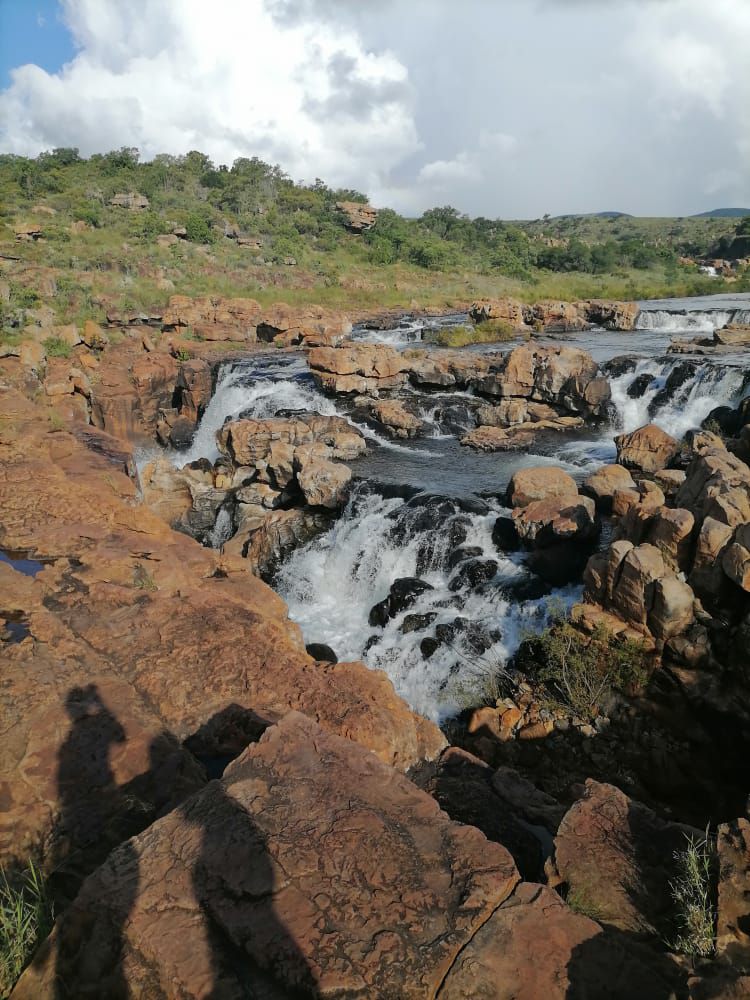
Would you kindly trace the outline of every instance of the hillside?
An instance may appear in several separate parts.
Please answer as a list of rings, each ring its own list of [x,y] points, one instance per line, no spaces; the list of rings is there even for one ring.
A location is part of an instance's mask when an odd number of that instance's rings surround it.
[[[640,219],[621,216],[580,216],[522,222],[469,218],[450,206],[431,209],[417,219],[406,219],[390,209],[368,214],[365,194],[329,188],[321,179],[308,186],[294,184],[280,169],[253,158],[217,166],[197,151],[183,157],[161,156],[142,163],[137,150],[125,148],[84,160],[75,149],[57,149],[33,159],[0,155],[0,254],[3,260],[2,316],[6,339],[22,319],[18,310],[48,304],[61,322],[102,319],[108,309],[135,311],[163,307],[172,293],[252,295],[262,304],[315,302],[331,306],[378,308],[461,304],[478,297],[512,294],[527,301],[608,296],[627,299],[718,291],[717,282],[680,263],[680,258],[704,256],[721,241],[731,244],[735,226],[731,219]],[[349,214],[336,208],[341,201],[349,205]]]

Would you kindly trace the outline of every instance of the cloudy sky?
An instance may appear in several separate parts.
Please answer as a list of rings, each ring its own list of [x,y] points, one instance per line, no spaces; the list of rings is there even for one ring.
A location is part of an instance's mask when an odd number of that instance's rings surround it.
[[[750,0],[292,0],[0,0],[0,151],[30,154],[61,145],[77,145],[83,154],[136,145],[143,157],[201,149],[221,163],[252,154],[279,164],[295,179],[350,186],[368,192],[375,203],[413,214],[437,204],[451,204],[468,213],[511,218],[611,209],[646,215],[685,215],[719,206],[750,206]]]

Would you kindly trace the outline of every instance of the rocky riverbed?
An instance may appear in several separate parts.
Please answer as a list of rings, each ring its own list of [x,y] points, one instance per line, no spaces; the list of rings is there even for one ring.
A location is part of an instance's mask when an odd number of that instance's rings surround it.
[[[32,857],[48,872],[59,915],[54,931],[14,990],[14,998],[66,995],[431,997],[737,997],[748,994],[750,853],[746,766],[750,712],[750,388],[744,303],[628,303],[476,303],[472,318],[507,322],[514,330],[507,343],[449,352],[422,343],[423,330],[469,317],[350,320],[315,309],[260,312],[249,300],[176,300],[164,317],[111,317],[112,332],[90,326],[71,335],[71,358],[45,358],[34,336],[1,362],[0,608],[3,618],[3,856],[21,867]],[[620,642],[643,658],[644,683],[610,689],[588,717],[546,689],[532,640],[567,609],[576,643]],[[682,857],[708,830],[710,950],[685,956],[675,892]]]

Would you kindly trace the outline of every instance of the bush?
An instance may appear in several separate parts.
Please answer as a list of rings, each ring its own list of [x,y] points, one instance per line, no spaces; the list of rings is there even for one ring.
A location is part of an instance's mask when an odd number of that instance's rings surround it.
[[[70,356],[72,349],[71,345],[63,339],[56,337],[51,337],[42,342],[48,357],[58,357],[67,358]]]
[[[686,835],[687,847],[674,853],[677,875],[669,884],[673,901],[677,908],[676,921],[678,928],[678,934],[674,942],[669,943],[676,951],[693,957],[708,958],[712,956],[715,946],[716,911],[712,899],[712,885],[716,860],[715,847],[708,833],[699,840]]]
[[[568,706],[580,717],[594,719],[614,689],[631,695],[643,691],[649,675],[648,655],[641,644],[630,640],[621,640],[611,634],[601,625],[589,636],[576,629],[569,621],[559,619],[542,633],[525,639],[516,656],[515,665],[524,672],[535,677],[543,683],[554,699]]]
[[[206,217],[198,213],[192,213],[188,217],[185,223],[185,227],[187,239],[191,242],[205,244],[213,241],[213,235],[210,223]]]
[[[0,996],[5,997],[9,995],[12,988],[29,962],[40,943],[50,932],[53,922],[53,906],[48,894],[44,876],[33,862],[29,862],[27,869],[19,873],[16,878],[10,879],[4,869],[0,870]]]

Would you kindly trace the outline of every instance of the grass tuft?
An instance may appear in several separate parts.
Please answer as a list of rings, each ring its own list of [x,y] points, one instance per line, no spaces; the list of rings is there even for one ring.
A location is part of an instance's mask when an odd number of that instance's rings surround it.
[[[712,899],[712,884],[716,858],[715,846],[707,831],[705,836],[699,839],[686,835],[686,849],[674,852],[677,874],[670,884],[671,895],[677,909],[676,920],[678,932],[674,941],[668,942],[676,951],[694,958],[710,958],[715,951],[716,912]]]
[[[39,945],[50,932],[54,918],[52,901],[48,893],[44,876],[32,860],[15,878],[9,878],[5,869],[0,869],[0,997],[7,998],[19,977],[30,961]]]

